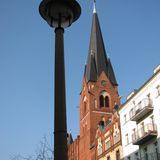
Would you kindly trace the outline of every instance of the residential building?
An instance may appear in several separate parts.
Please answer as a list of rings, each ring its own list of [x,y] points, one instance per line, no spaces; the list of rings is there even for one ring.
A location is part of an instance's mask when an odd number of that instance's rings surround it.
[[[123,152],[124,160],[160,160],[160,64],[154,71],[153,75],[137,90],[134,90],[128,97],[126,101],[123,105],[121,105],[119,112],[120,116],[121,128],[122,140]]]

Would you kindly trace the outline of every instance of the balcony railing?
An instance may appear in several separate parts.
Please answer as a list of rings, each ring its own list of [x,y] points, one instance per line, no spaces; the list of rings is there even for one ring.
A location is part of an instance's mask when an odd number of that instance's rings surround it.
[[[141,145],[143,144],[152,138],[156,137],[157,135],[157,128],[155,124],[146,124],[137,131],[134,131],[136,132],[132,134],[132,143],[135,145]]]
[[[137,121],[144,117],[144,116],[150,112],[154,111],[153,110],[153,108],[151,100],[149,98],[145,98],[147,99],[144,99],[139,103],[130,111],[130,115],[131,121]]]
[[[140,160],[160,160],[160,153],[156,152],[158,153],[148,153],[140,158]]]

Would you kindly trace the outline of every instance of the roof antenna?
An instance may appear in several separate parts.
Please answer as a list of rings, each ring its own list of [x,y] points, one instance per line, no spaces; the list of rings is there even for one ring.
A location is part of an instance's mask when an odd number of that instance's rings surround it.
[[[96,0],[94,0],[93,9],[93,13],[96,13]]]

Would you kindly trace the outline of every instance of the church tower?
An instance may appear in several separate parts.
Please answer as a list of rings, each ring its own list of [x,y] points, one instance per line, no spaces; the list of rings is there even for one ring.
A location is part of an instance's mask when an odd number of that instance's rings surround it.
[[[120,98],[118,92],[118,86],[112,65],[109,57],[107,56],[101,30],[97,12],[96,11],[96,5],[94,1],[93,15],[92,18],[92,24],[90,40],[87,62],[85,66],[81,92],[80,97],[80,135],[73,141],[70,135],[68,138],[70,139],[68,147],[68,154],[69,160],[99,160],[103,158],[106,159],[112,159],[119,160],[122,156],[121,138],[120,123],[118,112],[117,112],[120,105]]]
[[[95,144],[95,139],[97,127],[105,127],[106,123],[111,120],[115,107],[120,105],[120,100],[117,88],[118,86],[112,65],[110,60],[106,53],[99,21],[98,16],[96,10],[95,1],[94,3],[94,7],[93,11],[92,24],[90,40],[88,55],[87,63],[85,67],[84,75],[82,85],[82,89],[80,97],[80,147],[79,145],[80,160],[89,160],[93,159],[91,152],[92,148],[94,148]]]

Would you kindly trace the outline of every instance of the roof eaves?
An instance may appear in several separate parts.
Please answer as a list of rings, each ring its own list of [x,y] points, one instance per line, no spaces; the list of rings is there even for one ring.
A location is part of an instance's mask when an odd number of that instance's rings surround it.
[[[135,94],[130,97],[130,98],[125,101],[127,102],[125,102],[120,106],[119,110],[120,110],[132,99],[146,86],[150,81],[160,73],[160,70],[158,71],[151,76],[141,87],[137,90]]]

